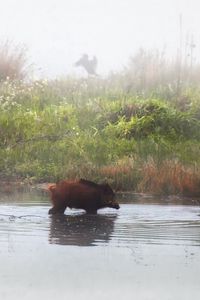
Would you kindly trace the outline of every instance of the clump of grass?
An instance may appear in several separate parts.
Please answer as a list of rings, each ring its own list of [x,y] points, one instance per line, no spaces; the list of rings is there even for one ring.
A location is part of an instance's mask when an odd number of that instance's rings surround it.
[[[98,177],[99,172],[99,168],[95,165],[91,163],[87,163],[83,162],[81,163],[71,162],[67,167],[63,178],[67,178],[73,180],[81,178],[84,178],[89,180],[98,181],[99,179],[99,175]],[[60,177],[59,179],[61,179]]]
[[[21,46],[22,45],[17,45],[12,42],[7,40],[8,41],[2,42],[0,44],[0,80],[4,80],[8,78],[12,80],[21,80],[25,78],[27,74],[27,56],[25,47]]]
[[[142,174],[142,179],[138,186],[138,191],[145,192],[155,193],[160,194],[179,194],[189,196],[200,196],[200,173],[198,168],[193,167],[185,166],[180,162],[176,160],[164,160],[161,164],[157,165],[153,159],[149,159],[143,166],[141,170]]]
[[[124,159],[118,160],[115,164],[104,166],[99,171],[101,176],[111,183],[115,189],[116,190],[135,190],[139,179],[139,170],[135,159],[133,158],[129,158],[125,157]]]

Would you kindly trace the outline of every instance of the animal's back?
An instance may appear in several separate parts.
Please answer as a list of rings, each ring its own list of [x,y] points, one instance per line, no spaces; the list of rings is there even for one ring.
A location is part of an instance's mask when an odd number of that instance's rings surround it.
[[[66,194],[66,200],[68,204],[69,207],[80,208],[81,208],[85,209],[89,207],[92,208],[96,207],[101,197],[101,193],[100,192],[95,186],[91,186],[83,183],[75,182],[69,186],[69,189]]]

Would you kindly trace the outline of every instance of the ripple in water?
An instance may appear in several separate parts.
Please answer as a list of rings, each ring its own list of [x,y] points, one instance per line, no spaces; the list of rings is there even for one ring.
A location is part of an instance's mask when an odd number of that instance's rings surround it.
[[[16,239],[20,238],[21,241],[26,242],[29,236],[39,238],[49,242],[49,244],[81,246],[103,246],[108,245],[116,247],[129,247],[137,243],[152,244],[192,245],[195,246],[200,246],[200,225],[199,208],[194,206],[182,206],[134,204],[122,204],[120,210],[116,212],[111,209],[101,209],[97,215],[89,215],[77,210],[66,210],[65,216],[48,216],[48,204],[43,202],[39,206],[38,201],[35,203],[28,203],[24,202],[6,205],[6,204],[1,205],[0,224],[0,243],[4,243],[8,235]]]

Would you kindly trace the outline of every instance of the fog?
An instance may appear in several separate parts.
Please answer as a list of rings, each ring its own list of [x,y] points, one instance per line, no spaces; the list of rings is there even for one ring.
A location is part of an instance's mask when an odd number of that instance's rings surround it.
[[[188,43],[195,43],[194,58],[199,60],[200,54],[200,24],[199,11],[200,5],[198,0],[139,0],[50,0],[1,0],[0,5],[0,40],[10,39],[17,43],[21,43],[26,45],[28,49],[29,62],[33,62],[36,73],[40,76],[53,77],[70,74],[77,75],[85,75],[84,70],[80,68],[76,68],[74,64],[85,52],[92,58],[94,54],[98,59],[98,74],[104,75],[113,70],[118,70],[122,68],[126,65],[130,56],[134,55],[140,47],[147,49],[153,49],[157,48],[161,50],[165,49],[167,55],[175,56],[180,45],[181,39],[183,48]]]

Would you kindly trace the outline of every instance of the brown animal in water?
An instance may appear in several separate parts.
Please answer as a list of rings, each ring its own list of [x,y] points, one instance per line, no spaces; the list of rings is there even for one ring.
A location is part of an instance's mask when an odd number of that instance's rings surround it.
[[[107,184],[97,184],[93,182],[83,179],[76,181],[71,181],[63,180],[56,184],[50,185],[48,189],[51,193],[51,199],[53,206],[49,211],[49,214],[56,214],[58,213],[63,214],[67,207],[71,208],[84,209],[88,213],[96,213],[98,209],[106,207],[110,207],[112,208],[119,209],[119,204],[115,200],[115,195],[111,187]]]

